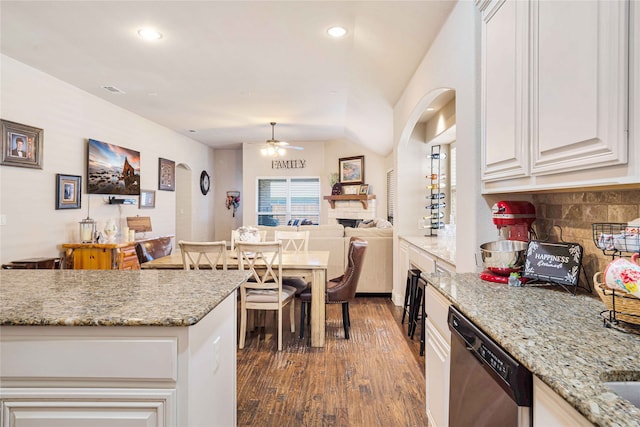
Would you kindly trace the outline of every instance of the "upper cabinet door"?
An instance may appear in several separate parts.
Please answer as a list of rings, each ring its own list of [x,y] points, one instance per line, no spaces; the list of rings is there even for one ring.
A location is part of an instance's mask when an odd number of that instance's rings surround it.
[[[528,21],[527,16],[528,2],[493,0],[479,3],[482,14],[482,143],[482,178],[486,181],[525,176],[529,174],[528,124],[527,69]]]
[[[541,175],[627,163],[628,139],[627,109],[628,105],[628,2],[604,0],[572,1],[534,1],[530,2],[531,54],[531,121],[532,175]]]

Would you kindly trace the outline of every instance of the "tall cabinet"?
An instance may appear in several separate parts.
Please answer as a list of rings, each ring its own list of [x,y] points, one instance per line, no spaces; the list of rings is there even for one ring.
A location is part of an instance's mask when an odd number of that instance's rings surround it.
[[[477,0],[482,16],[482,167],[483,191],[487,193],[509,190],[540,189],[554,189],[570,186],[626,184],[636,182],[639,175],[637,158],[629,158],[629,32],[630,1],[593,0],[580,2],[564,1]]]

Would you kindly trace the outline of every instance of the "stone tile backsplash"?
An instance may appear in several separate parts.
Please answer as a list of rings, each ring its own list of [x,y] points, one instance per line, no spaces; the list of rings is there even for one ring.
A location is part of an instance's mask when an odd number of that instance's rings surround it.
[[[540,240],[577,242],[584,247],[583,267],[588,279],[589,287],[593,288],[593,276],[595,272],[602,271],[611,260],[611,256],[606,255],[594,244],[592,223],[627,223],[640,217],[640,189],[620,191],[592,191],[561,193],[533,194],[533,203],[536,208],[537,219],[533,226]],[[584,276],[581,276],[581,286],[586,287],[584,283]]]

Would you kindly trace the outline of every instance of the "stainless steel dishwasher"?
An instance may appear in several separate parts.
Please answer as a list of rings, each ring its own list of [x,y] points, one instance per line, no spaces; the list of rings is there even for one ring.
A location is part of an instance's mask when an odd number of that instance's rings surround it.
[[[450,307],[448,317],[449,327],[452,333],[451,340],[450,390],[449,409],[449,427],[490,427],[532,426],[532,374],[454,307]]]

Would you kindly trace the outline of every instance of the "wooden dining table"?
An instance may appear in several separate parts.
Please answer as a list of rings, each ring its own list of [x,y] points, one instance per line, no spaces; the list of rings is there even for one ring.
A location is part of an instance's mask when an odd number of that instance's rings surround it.
[[[324,347],[325,343],[325,292],[330,251],[305,251],[296,253],[290,252],[282,252],[282,276],[303,276],[311,278],[312,301],[311,306],[311,347]],[[182,255],[179,250],[170,255],[141,264],[141,269],[183,269]],[[238,269],[239,262],[234,253],[227,252],[227,269]],[[209,264],[203,263],[200,268],[210,268]]]

